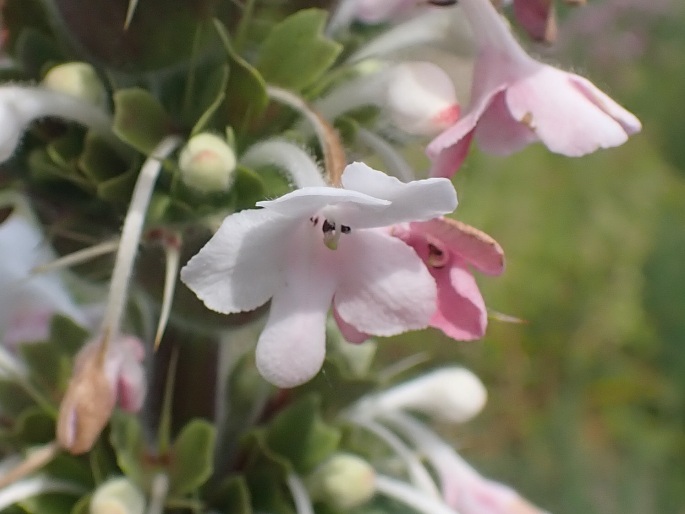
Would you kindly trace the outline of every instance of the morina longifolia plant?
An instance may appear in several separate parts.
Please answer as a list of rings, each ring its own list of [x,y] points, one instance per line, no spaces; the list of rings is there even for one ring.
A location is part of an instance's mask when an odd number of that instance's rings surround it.
[[[422,376],[406,377],[408,363],[371,363],[377,339],[431,327],[458,341],[478,340],[485,334],[489,313],[472,272],[502,274],[504,251],[493,238],[455,218],[457,195],[451,181],[474,144],[486,152],[507,156],[535,142],[570,158],[619,145],[641,129],[639,120],[586,79],[535,60],[524,48],[527,38],[550,40],[557,31],[552,0],[514,0],[512,7],[484,0],[342,0],[338,2],[255,0],[2,0],[0,43],[0,250],[0,511],[11,513],[288,513],[390,511],[448,514],[515,514],[544,512],[509,487],[482,476],[430,428],[430,422],[464,423],[485,405],[486,388],[471,371],[444,361]],[[434,62],[437,49],[453,58]]]

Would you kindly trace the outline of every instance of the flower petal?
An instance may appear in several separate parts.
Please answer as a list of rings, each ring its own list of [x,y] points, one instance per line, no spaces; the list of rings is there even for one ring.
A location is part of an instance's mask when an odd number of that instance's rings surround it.
[[[438,285],[438,309],[430,320],[430,325],[439,329],[454,340],[466,341],[478,339],[484,335],[487,324],[487,311],[476,281],[468,269],[465,262],[453,257],[451,266],[439,269],[432,268],[432,274]]]
[[[256,352],[257,367],[264,378],[279,387],[287,388],[299,385],[312,378],[321,368],[325,355],[325,327],[327,314],[332,300],[337,278],[328,261],[317,258],[316,253],[310,254],[302,253],[299,260],[290,262],[287,271],[288,280],[272,299],[268,321],[258,341]],[[323,247],[324,252],[331,251]]]
[[[578,82],[574,80],[576,76],[548,66],[542,65],[535,73],[521,78],[507,89],[506,96],[507,104],[514,119],[524,122],[533,129],[540,139],[551,151],[569,156],[581,156],[599,149],[617,146],[625,142],[628,136],[622,125],[604,111],[575,86]]]
[[[506,104],[505,92],[500,92],[495,97],[480,119],[475,130],[475,136],[481,150],[495,155],[506,156],[521,150],[531,143],[539,140],[534,131],[526,124],[513,118]]]
[[[361,206],[365,205],[375,207],[390,205],[389,201],[354,191],[332,187],[305,187],[286,194],[274,200],[256,202],[256,206],[266,208],[273,213],[277,213],[290,218],[305,217],[315,213],[328,205],[332,205],[349,203]]]
[[[409,221],[418,221],[430,219],[453,211],[457,205],[456,191],[450,181],[444,178],[433,178],[405,183],[395,178],[373,169],[361,162],[355,162],[346,167],[342,176],[342,184],[346,189],[355,191],[392,202],[391,205],[374,214],[363,219],[356,220],[352,226],[367,228],[388,226],[397,223]],[[364,214],[362,210],[358,210],[360,215]]]
[[[434,280],[416,253],[403,242],[379,230],[365,230],[350,235],[338,249],[341,254],[339,284],[335,296],[335,306],[341,318],[359,331],[374,335],[391,336],[408,330],[425,328],[436,308],[436,288]]]
[[[181,279],[210,309],[223,313],[234,313],[255,309],[268,301],[284,282],[281,250],[292,235],[292,221],[268,210],[247,210],[227,217],[217,232],[201,250],[186,265],[181,271]]]
[[[641,130],[642,126],[638,118],[617,103],[588,80],[578,75],[569,74],[569,81],[576,87],[593,103],[619,123],[629,135],[637,133]]]
[[[370,336],[369,335],[359,331],[354,327],[341,318],[335,307],[333,309],[333,316],[340,331],[343,337],[347,342],[355,344],[360,344],[368,340]]]
[[[458,171],[468,154],[471,142],[475,133],[473,130],[451,147],[445,149],[441,152],[433,159],[429,175],[432,177],[441,177],[450,178]]]
[[[425,222],[411,223],[410,227],[412,231],[427,237],[429,243],[431,238],[439,241],[438,247],[462,258],[481,272],[491,275],[500,275],[504,269],[504,253],[502,248],[492,237],[477,229],[459,221],[448,218],[437,218]]]

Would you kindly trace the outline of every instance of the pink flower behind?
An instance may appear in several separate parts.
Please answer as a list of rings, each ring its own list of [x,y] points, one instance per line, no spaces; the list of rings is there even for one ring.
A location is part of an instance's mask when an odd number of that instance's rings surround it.
[[[410,223],[407,227],[396,228],[395,235],[411,246],[423,260],[436,282],[438,291],[438,307],[431,319],[430,325],[441,330],[448,336],[457,340],[473,340],[481,338],[485,332],[487,324],[487,310],[477,284],[470,270],[471,265],[485,274],[496,275],[502,273],[504,266],[504,257],[503,250],[497,242],[485,233],[458,221],[446,218],[438,218],[428,221]]]
[[[640,132],[641,124],[637,118],[584,78],[541,63],[529,57],[519,45],[489,0],[463,0],[460,4],[472,27],[478,51],[474,72],[470,105],[462,118],[432,141],[426,151],[433,161],[432,176],[448,177],[454,174],[465,158],[471,140],[474,136],[484,151],[498,155],[507,155],[520,150],[532,142],[541,141],[553,152],[574,157],[585,155],[598,149],[622,145],[630,135]]]
[[[513,0],[513,7],[514,13],[518,22],[534,40],[547,42],[552,42],[556,40],[557,32],[557,25],[553,0]]]

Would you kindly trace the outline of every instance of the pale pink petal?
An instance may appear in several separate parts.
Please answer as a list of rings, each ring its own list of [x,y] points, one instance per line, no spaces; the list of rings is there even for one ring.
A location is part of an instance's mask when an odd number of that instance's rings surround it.
[[[256,352],[257,367],[261,375],[270,382],[280,387],[287,388],[294,387],[311,379],[321,368],[325,355],[325,327],[327,315],[334,293],[337,277],[331,263],[320,258],[317,252],[332,252],[321,245],[304,250],[296,262],[287,255],[283,257],[289,260],[287,272],[288,280],[276,293],[272,300],[267,323],[258,341]]]
[[[485,152],[496,155],[506,156],[521,150],[533,142],[539,141],[537,135],[525,124],[513,118],[506,104],[505,92],[500,92],[495,97],[480,119],[475,130],[475,135],[479,148]]]
[[[456,191],[450,182],[444,178],[433,178],[405,183],[384,173],[372,169],[362,162],[356,162],[347,166],[342,176],[342,184],[346,189],[360,192],[370,196],[390,201],[391,205],[374,215],[357,221],[350,226],[369,228],[387,226],[401,222],[427,220],[453,211],[457,205]]]
[[[430,243],[432,238],[441,250],[460,257],[480,271],[490,275],[500,275],[504,269],[504,253],[502,248],[492,237],[477,229],[459,221],[447,218],[437,218],[424,222],[411,223],[410,227],[412,231],[427,238]]]
[[[518,22],[528,33],[534,39],[546,42],[552,42],[556,39],[557,33],[557,24],[553,4],[553,0],[513,0],[513,7],[514,13]]]
[[[369,335],[359,331],[354,327],[341,318],[335,307],[333,309],[333,316],[340,331],[343,337],[347,342],[355,344],[360,344],[369,339]]]
[[[451,264],[447,267],[439,269],[431,267],[431,272],[438,286],[438,309],[430,320],[430,325],[441,330],[448,336],[456,340],[465,341],[479,339],[484,335],[487,325],[487,311],[476,281],[464,263],[453,257]]]
[[[429,175],[433,177],[451,178],[458,170],[467,156],[469,151],[470,145],[474,135],[474,131],[471,131],[457,143],[445,149],[441,152],[433,159]]]
[[[549,66],[541,65],[537,72],[521,78],[507,89],[506,95],[507,104],[513,117],[532,128],[540,139],[551,151],[569,156],[581,156],[599,149],[617,146],[625,142],[628,136],[622,125],[591,101],[587,97],[570,79],[572,75]]]
[[[358,233],[339,247],[341,257],[339,273],[340,281],[335,297],[335,306],[341,318],[359,331],[378,336],[391,336],[408,330],[425,328],[436,308],[436,285],[422,261],[412,249],[400,240],[380,231],[369,230]],[[353,257],[364,255],[363,259]]]
[[[247,210],[227,217],[217,232],[210,240],[186,265],[181,271],[181,279],[210,309],[224,313],[235,313],[254,309],[264,304],[284,284],[281,250],[292,235],[292,222],[284,224],[282,215],[266,210]]]
[[[589,100],[619,123],[623,128],[627,134],[632,135],[639,132],[642,127],[641,123],[637,117],[622,107],[588,80],[578,75],[570,74],[568,76],[569,81],[579,89]]]
[[[122,409],[128,412],[138,412],[142,408],[145,398],[147,390],[147,382],[144,368],[140,362],[136,361],[127,361],[122,367],[117,384],[117,402]]]

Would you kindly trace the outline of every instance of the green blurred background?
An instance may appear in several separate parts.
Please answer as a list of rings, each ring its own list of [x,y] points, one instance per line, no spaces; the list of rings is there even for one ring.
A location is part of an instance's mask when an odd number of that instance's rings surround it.
[[[552,49],[536,49],[547,60],[582,73],[641,118],[644,131],[621,147],[574,160],[553,154],[537,144],[509,159],[498,159],[473,151],[456,179],[460,200],[457,217],[493,235],[505,249],[508,268],[500,278],[479,278],[489,308],[527,320],[525,324],[508,324],[492,320],[484,342],[456,343],[434,332],[410,335],[407,342],[380,345],[385,357],[396,359],[420,349],[437,353],[444,362],[461,362],[480,374],[491,394],[487,408],[476,420],[454,430],[444,426],[444,435],[453,436],[464,455],[485,474],[512,485],[540,506],[556,514],[684,514],[685,505],[685,14],[680,2],[665,0],[591,0],[586,8],[560,9],[560,40]]]

